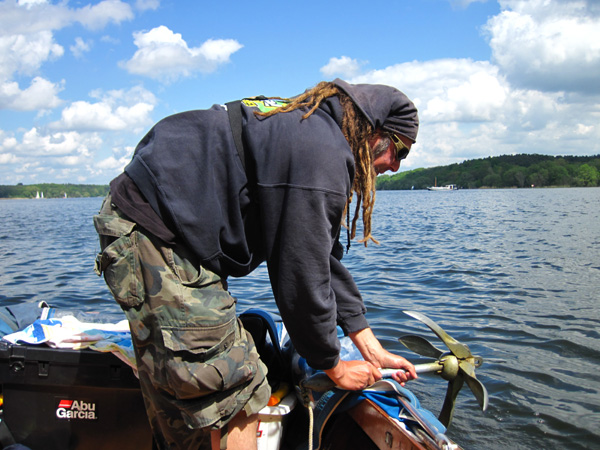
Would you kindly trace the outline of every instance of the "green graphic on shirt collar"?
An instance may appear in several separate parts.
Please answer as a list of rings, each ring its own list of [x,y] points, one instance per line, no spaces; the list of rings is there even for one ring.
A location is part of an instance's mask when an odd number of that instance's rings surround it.
[[[242,102],[245,106],[258,108],[262,112],[268,112],[272,110],[286,105],[291,102],[283,100],[277,99],[243,99]]]

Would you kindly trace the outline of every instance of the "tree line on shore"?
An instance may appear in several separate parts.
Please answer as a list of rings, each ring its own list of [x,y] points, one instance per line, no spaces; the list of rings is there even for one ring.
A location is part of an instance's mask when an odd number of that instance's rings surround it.
[[[399,190],[422,189],[435,185],[439,186],[454,184],[463,189],[494,188],[555,187],[587,187],[600,186],[600,155],[592,156],[553,156],[534,154],[521,154],[485,158],[465,161],[461,163],[402,172],[392,175],[383,175],[378,177],[376,186],[378,190]]]
[[[23,198],[27,199],[44,198],[101,197],[106,196],[109,190],[109,185],[66,184],[41,183],[39,184],[25,185],[21,184],[15,185],[0,185],[0,198]]]

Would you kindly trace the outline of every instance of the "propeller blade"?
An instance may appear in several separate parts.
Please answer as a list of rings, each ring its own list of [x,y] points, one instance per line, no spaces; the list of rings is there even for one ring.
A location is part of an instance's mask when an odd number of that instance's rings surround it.
[[[468,346],[459,342],[450,336],[436,323],[423,314],[413,311],[404,311],[404,313],[424,323],[439,337],[457,358],[462,359],[472,355]]]
[[[488,394],[486,389],[484,385],[476,378],[475,373],[475,366],[467,361],[460,361],[459,366],[460,369],[465,381],[474,395],[483,411],[487,410],[488,404]]]
[[[458,394],[464,383],[463,378],[460,376],[449,382],[448,387],[444,401],[438,418],[443,425],[448,428],[452,420],[455,402]]]
[[[483,365],[483,358],[472,355],[468,346],[451,337],[436,323],[423,314],[413,311],[404,311],[404,313],[426,324],[444,343],[451,353],[441,351],[423,337],[413,335],[400,337],[400,342],[417,354],[437,359],[436,363],[440,366],[441,370],[434,367],[432,371],[437,372],[444,379],[449,381],[445,398],[439,416],[439,421],[448,428],[452,420],[456,399],[461,388],[466,382],[484,412],[487,408],[489,400],[486,388],[475,376],[475,369]]]
[[[409,349],[414,352],[420,355],[437,359],[443,354],[443,351],[435,347],[434,345],[424,338],[416,335],[407,335],[399,338],[399,341]]]

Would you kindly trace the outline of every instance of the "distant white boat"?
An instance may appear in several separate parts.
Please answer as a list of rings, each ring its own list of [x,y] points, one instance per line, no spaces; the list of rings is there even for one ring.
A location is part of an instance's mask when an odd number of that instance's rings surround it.
[[[40,194],[38,190],[36,193],[36,199],[40,199]]]
[[[437,176],[434,181],[434,186],[428,187],[427,188],[428,190],[433,191],[441,191],[458,190],[458,189],[457,185],[453,184],[451,184],[443,186],[437,186]]]
[[[458,189],[457,185],[451,184],[443,186],[432,186],[427,188],[428,190],[433,191],[441,191],[458,190]]]

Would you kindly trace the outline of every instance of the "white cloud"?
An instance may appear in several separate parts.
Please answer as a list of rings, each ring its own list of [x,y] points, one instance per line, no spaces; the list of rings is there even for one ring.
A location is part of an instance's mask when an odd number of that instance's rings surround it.
[[[62,179],[71,180],[76,176],[85,175],[82,169],[93,162],[94,155],[101,147],[103,141],[97,133],[79,133],[75,131],[60,132],[47,132],[35,127],[26,131],[18,138],[14,136],[5,137],[0,144],[0,161],[2,165],[1,178],[4,183],[14,183],[26,179],[32,181],[38,179],[45,182],[49,179]]]
[[[130,142],[138,140],[141,134],[154,122],[151,116],[156,100],[154,94],[141,87],[135,87],[127,90],[95,91],[90,93],[91,101],[76,101],[65,107],[59,120],[43,127],[35,127],[22,131],[9,132],[0,130],[0,178],[3,183],[14,183],[26,180],[73,180],[103,183],[117,175],[130,160],[135,147],[125,147],[118,142]],[[112,147],[112,155],[108,156],[103,153]]]
[[[63,55],[64,51],[63,47],[55,43],[51,32],[47,31],[42,31],[37,33],[28,35],[21,35],[0,36],[0,80],[12,79],[13,74],[18,73],[25,75],[31,75],[35,73],[43,63],[58,59]]]
[[[588,126],[579,123],[575,128],[575,134],[579,135],[584,136],[591,134],[594,130],[594,126]]]
[[[47,182],[53,180],[64,180],[68,181],[104,183],[122,172],[124,167],[130,162],[135,147],[113,147],[111,155],[100,160],[96,160],[100,155],[100,150],[107,145],[98,133],[79,133],[74,131],[62,132],[46,132],[36,128],[32,128],[22,134],[21,138],[8,137],[0,142],[0,178],[3,184],[14,184],[20,182]]]
[[[79,101],[73,102],[62,111],[60,120],[51,124],[50,128],[83,131],[138,131],[152,123],[151,113],[157,100],[152,93],[140,87],[136,87],[129,90],[116,90],[107,92],[97,91],[91,93],[91,97],[100,100],[96,102]]]
[[[10,153],[0,153],[0,164],[12,164],[17,163],[18,159],[14,154]]]
[[[353,77],[359,74],[362,66],[366,65],[366,62],[359,62],[358,60],[345,56],[338,58],[330,58],[329,63],[320,69],[320,70],[323,75],[327,77],[331,77],[338,76],[344,78],[348,78]]]
[[[87,5],[80,8],[70,8],[67,2],[60,2],[53,4],[47,1],[38,1],[32,0],[15,2],[5,0],[0,3],[0,35],[22,34],[26,35],[46,31],[58,30],[78,22],[85,27],[92,30],[98,30],[110,23],[118,24],[124,21],[131,20],[134,16],[131,6],[127,3],[117,0],[105,0],[93,5]]]
[[[94,30],[102,29],[109,23],[114,23],[118,24],[124,21],[132,20],[134,16],[130,5],[119,0],[105,0],[95,5],[87,5],[81,8],[72,11],[74,20],[80,23],[85,27]]]
[[[125,167],[131,160],[135,147],[131,146],[120,147],[112,147],[111,155],[98,161],[87,164],[84,171],[80,171],[79,176],[81,180],[98,179],[104,180],[113,178],[119,174],[122,173]]]
[[[48,2],[47,0],[18,0],[17,3],[20,6],[24,6],[28,9],[36,5],[45,4],[49,3]]]
[[[96,148],[101,142],[100,137],[96,134],[82,134],[74,131],[62,132],[56,132],[45,134],[34,127],[23,134],[23,138],[18,148],[18,150],[22,157],[24,152],[29,157],[57,157],[64,158],[68,157],[72,158],[76,156],[80,158],[90,156],[90,148]]]
[[[513,0],[500,2],[504,9],[500,14],[490,19],[485,27],[493,54],[493,60],[506,74],[512,84],[522,87],[550,91],[568,91],[600,93],[600,17],[590,10],[591,4],[581,1]]]
[[[467,8],[470,4],[479,2],[484,3],[488,1],[486,0],[449,0],[451,5],[454,7],[459,8]]]
[[[31,1],[25,2],[21,1],[17,3],[10,1],[2,1],[0,4],[0,35],[6,36],[15,35],[33,35],[42,31],[50,31],[62,28],[67,25],[72,21],[69,10],[64,4],[60,5],[53,5],[45,1]]]
[[[131,160],[135,147],[126,147],[124,148],[117,148],[112,151],[113,154],[107,158],[96,163],[94,167],[98,171],[110,171],[113,173],[117,173],[122,172],[124,168]]]
[[[61,119],[60,123],[55,124],[54,127],[83,130],[88,129],[115,130],[124,129],[126,124],[122,117],[119,117],[113,114],[113,110],[111,106],[105,103],[90,103],[83,101],[76,101],[62,111]]]
[[[13,136],[9,136],[5,137],[4,132],[0,130],[0,137],[2,140],[0,147],[3,151],[10,150],[11,150],[16,147],[17,143],[17,141]]]
[[[198,60],[199,68],[200,70],[210,72],[217,68],[210,62],[219,64],[228,62],[231,55],[243,47],[243,46],[236,41],[231,39],[210,39],[205,42],[197,49],[189,49],[192,56]],[[205,59],[210,63],[205,66],[203,59]]]
[[[428,102],[422,116],[432,120],[455,121],[489,121],[496,117],[498,109],[502,107],[507,97],[507,89],[502,81],[497,75],[495,68],[486,64],[471,63],[470,61],[459,60],[455,62],[459,70],[466,70],[462,77],[458,77],[456,72],[446,73],[442,91]]]
[[[210,73],[216,70],[220,65],[229,62],[231,55],[243,47],[236,40],[208,40],[199,47],[190,47],[179,33],[175,33],[165,26],[159,26],[147,32],[134,32],[134,44],[139,48],[130,60],[121,63],[121,66],[131,73],[167,81],[172,81],[181,77],[187,77],[192,75],[196,72],[205,73]]]
[[[115,44],[120,44],[120,40],[117,38],[112,36],[106,35],[105,35],[100,38],[101,43],[102,42],[104,42],[110,44],[117,45]]]
[[[135,5],[136,9],[140,10],[141,11],[149,10],[153,10],[157,9],[160,5],[160,1],[158,0],[136,0]]]
[[[20,111],[27,111],[51,109],[58,106],[63,102],[59,99],[58,94],[63,88],[63,83],[53,83],[40,77],[35,77],[32,81],[29,87],[22,90],[16,82],[0,82],[0,109],[8,109]]]
[[[70,46],[69,48],[72,53],[75,57],[76,58],[80,58],[84,55],[82,54],[89,52],[91,49],[91,42],[87,42],[83,39],[81,37],[77,37],[75,40],[75,44]]]
[[[26,180],[39,180],[58,179],[103,182],[117,175],[130,160],[134,147],[114,147],[111,157],[101,154],[111,140],[132,140],[131,133],[137,138],[153,121],[150,116],[156,100],[152,93],[140,87],[127,90],[95,91],[90,94],[94,101],[88,102],[73,102],[64,109],[60,120],[45,127],[33,127],[19,134],[0,131],[0,177],[4,183],[13,183]]]
[[[443,122],[450,121],[488,121],[497,116],[498,109],[502,107],[507,97],[508,87],[495,66],[485,61],[474,61],[466,59],[442,59],[423,62],[415,62],[399,64],[380,70],[375,70],[361,76],[353,78],[352,82],[363,83],[378,83],[396,86],[408,95],[419,108],[419,114],[422,120]]]

